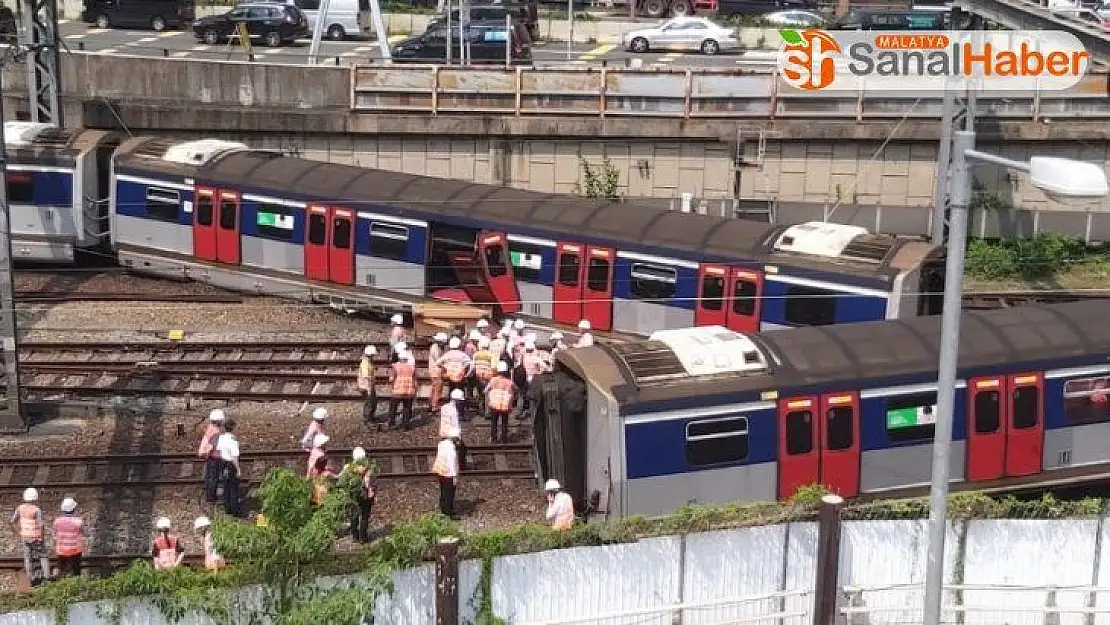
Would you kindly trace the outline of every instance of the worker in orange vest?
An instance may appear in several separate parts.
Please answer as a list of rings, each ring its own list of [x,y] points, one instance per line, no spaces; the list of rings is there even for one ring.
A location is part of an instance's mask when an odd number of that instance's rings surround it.
[[[448,351],[437,360],[437,365],[442,366],[450,390],[461,390],[465,393],[465,382],[472,369],[472,362],[470,358],[462,349],[462,344],[459,338],[453,336],[448,343]],[[463,408],[465,413],[465,404]]]
[[[439,503],[439,509],[442,515],[455,518],[455,499],[459,470],[459,463],[457,441],[460,435],[458,428],[453,430],[441,433],[433,469],[437,477],[440,492]]]
[[[226,567],[226,560],[216,550],[214,544],[214,540],[211,529],[211,522],[209,518],[205,516],[201,516],[196,519],[194,523],[194,530],[200,532],[202,536],[204,552],[204,557],[203,570],[210,572],[216,572]]]
[[[157,519],[156,526],[158,533],[152,543],[152,556],[154,569],[159,571],[172,569],[180,565],[184,558],[184,549],[178,538],[170,532],[171,528],[171,521],[165,517]]]
[[[67,497],[62,502],[60,508],[62,514],[53,521],[52,527],[59,572],[59,577],[78,576],[81,572],[81,564],[84,546],[84,539],[87,535],[87,530],[81,518],[75,514],[77,503],[73,498]]]
[[[318,462],[322,458],[326,458],[327,452],[327,445],[331,438],[322,432],[314,436],[312,440],[312,448],[308,460],[306,473],[306,477],[310,478],[314,477],[314,472]]]
[[[197,454],[205,462],[204,485],[204,494],[208,503],[216,503],[218,499],[218,490],[222,466],[222,462],[218,453],[215,448],[216,442],[223,430],[223,425],[227,419],[223,410],[215,409],[210,412],[207,425],[201,439]]]
[[[490,440],[494,443],[500,442],[504,443],[508,442],[507,429],[508,418],[513,408],[514,385],[509,376],[509,368],[507,363],[503,361],[497,361],[497,375],[488,381],[484,392],[490,413],[491,429]],[[501,433],[498,437],[498,425],[499,421],[501,426]]]
[[[408,341],[407,332],[403,324],[404,320],[402,314],[394,314],[391,319],[392,326],[389,341],[392,354],[396,362],[397,356],[405,349],[397,347]]]
[[[574,519],[574,508],[573,501],[569,494],[564,491],[558,481],[550,478],[545,485],[546,496],[548,503],[548,507],[546,511],[546,519],[552,522],[552,530],[568,530],[572,527]]]
[[[430,408],[433,413],[438,410],[442,401],[443,389],[443,369],[437,363],[442,356],[449,337],[446,333],[440,332],[433,337],[433,344],[429,347],[427,366],[431,384],[430,386],[429,401]]]
[[[490,349],[491,340],[483,335],[478,342],[478,349],[473,356],[473,377],[475,381],[479,403],[478,413],[484,415],[486,411],[486,405],[484,389],[495,373],[498,359]]]
[[[44,541],[44,520],[42,511],[36,503],[39,497],[38,492],[35,488],[26,488],[23,494],[23,503],[16,507],[10,520],[13,532],[18,535],[23,547],[24,566],[28,581],[32,586],[36,586],[46,580],[50,572],[49,560],[46,553]]]
[[[388,414],[387,423],[392,427],[399,406],[402,410],[400,427],[408,431],[412,427],[413,405],[417,392],[415,357],[407,351],[400,354],[399,360],[392,365],[392,391]]]
[[[377,352],[375,345],[367,345],[364,350],[359,369],[357,384],[359,392],[365,396],[362,414],[364,422],[368,424],[374,420],[376,414],[377,402],[375,379],[375,371],[373,359]]]

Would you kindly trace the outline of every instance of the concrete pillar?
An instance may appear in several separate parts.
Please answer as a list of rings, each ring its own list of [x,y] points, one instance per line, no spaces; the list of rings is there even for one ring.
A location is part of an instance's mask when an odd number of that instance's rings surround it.
[[[820,503],[814,607],[814,625],[832,625],[836,622],[839,568],[839,551],[841,528],[840,514],[844,501],[840,496],[830,494],[823,497]]]
[[[435,553],[436,581],[435,613],[436,625],[459,625],[458,610],[458,537],[449,537],[441,540],[437,546]]]
[[[490,180],[487,184],[502,186],[509,186],[512,178],[511,165],[512,151],[511,142],[506,140],[491,139],[489,141]]]

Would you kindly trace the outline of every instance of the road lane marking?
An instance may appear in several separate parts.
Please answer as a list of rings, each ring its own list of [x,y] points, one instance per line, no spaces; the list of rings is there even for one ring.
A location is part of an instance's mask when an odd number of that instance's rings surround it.
[[[583,53],[578,58],[582,61],[590,61],[595,59],[600,56],[603,56],[617,47],[615,44],[603,44],[593,49]]]
[[[207,45],[195,45],[189,50],[194,51],[208,51],[211,47]]]
[[[168,38],[187,34],[183,31],[165,31],[156,36],[159,38]]]
[[[68,40],[78,40],[82,39],[87,35],[83,34],[73,34],[69,35],[65,35],[64,38]]]
[[[189,51],[179,51],[171,53],[171,57],[176,58],[181,58],[188,57],[193,52]]]
[[[99,50],[93,51],[94,53],[99,54],[113,54],[119,51],[115,48],[106,48]]]
[[[398,35],[393,35],[388,37],[388,43],[396,43],[401,41],[409,37],[409,35],[400,34]]]
[[[140,38],[135,42],[138,43],[149,43],[157,41],[158,37],[154,37],[152,36],[150,37],[144,37]]]

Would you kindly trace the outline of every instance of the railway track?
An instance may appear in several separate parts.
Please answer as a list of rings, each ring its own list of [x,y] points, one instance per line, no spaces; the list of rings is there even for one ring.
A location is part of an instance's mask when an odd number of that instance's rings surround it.
[[[76,293],[69,291],[15,291],[15,298],[18,303],[32,303],[36,304],[78,302],[122,302],[127,301],[148,302],[183,303],[243,303],[244,297],[230,294],[206,294],[202,295],[193,293],[165,294],[143,293]]]
[[[1050,291],[1043,290],[985,291],[967,293],[963,294],[963,309],[968,310],[991,310],[1014,307],[1032,304],[1054,304],[1088,300],[1110,298],[1110,289],[1084,289],[1082,290]]]
[[[204,464],[192,454],[117,454],[109,455],[46,458],[24,457],[6,458],[0,468],[0,492],[19,492],[29,487],[47,490],[70,491],[119,487],[140,488],[195,486],[203,484]],[[471,446],[467,448],[470,464],[463,477],[481,479],[535,479],[531,444]],[[431,469],[436,453],[436,447],[383,447],[368,450],[368,455],[376,463],[379,480],[405,480],[432,477]],[[301,450],[277,450],[244,453],[240,461],[246,480],[257,484],[271,468],[285,467],[299,472],[305,470],[307,453]],[[351,454],[349,449],[336,449],[331,452],[332,458],[347,458]]]

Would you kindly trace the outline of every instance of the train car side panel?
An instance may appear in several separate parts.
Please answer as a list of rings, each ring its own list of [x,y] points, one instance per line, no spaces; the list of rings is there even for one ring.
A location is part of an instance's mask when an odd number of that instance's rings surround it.
[[[551,319],[553,310],[553,284],[555,273],[555,241],[535,238],[508,233],[510,259],[512,263],[525,314]]]
[[[241,207],[242,247],[243,265],[298,275],[304,275],[304,255],[303,246],[305,227],[304,204],[287,200],[244,194]]]
[[[1103,364],[1048,371],[1044,375],[1044,420],[1045,426],[1043,460],[1044,469],[1049,470],[1107,461],[1107,456],[1110,449],[1110,403],[1105,389],[1110,388],[1110,366]]]
[[[804,326],[832,325],[837,323],[886,318],[887,296],[881,291],[870,288],[849,286],[796,278],[768,273],[764,277],[763,300],[761,326],[763,330]]]
[[[188,255],[193,255],[192,201],[194,192],[191,186],[168,180],[146,180],[130,176],[117,175],[115,208],[116,214],[116,239],[118,244],[127,245]]]
[[[693,308],[696,295],[696,265],[673,259],[658,258],[618,251],[614,277],[614,301],[613,305],[614,325],[616,330],[649,334],[660,329],[693,326],[694,322]]]
[[[356,285],[396,291],[412,296],[423,296],[425,292],[425,264],[427,239],[427,222],[368,213],[359,211],[356,227]]]

